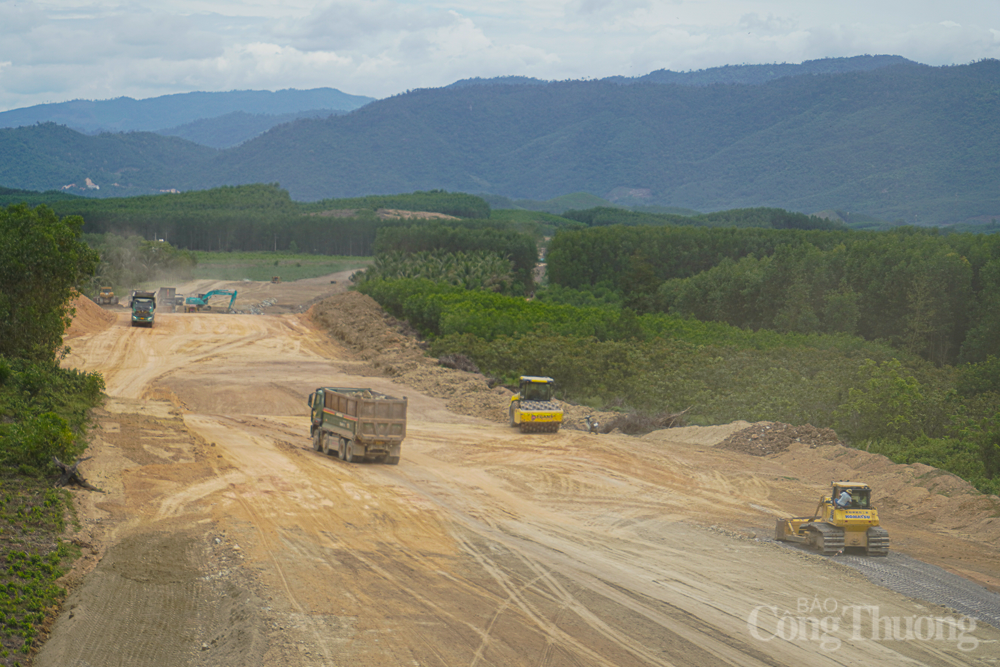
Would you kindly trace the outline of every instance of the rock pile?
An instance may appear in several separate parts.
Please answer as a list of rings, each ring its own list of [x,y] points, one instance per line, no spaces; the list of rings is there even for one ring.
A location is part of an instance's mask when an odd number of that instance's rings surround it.
[[[821,446],[836,445],[843,445],[836,433],[831,429],[819,428],[810,425],[796,426],[774,422],[758,422],[729,436],[715,446],[722,449],[742,452],[756,456],[766,456],[786,451],[793,441],[806,444],[813,448]]]

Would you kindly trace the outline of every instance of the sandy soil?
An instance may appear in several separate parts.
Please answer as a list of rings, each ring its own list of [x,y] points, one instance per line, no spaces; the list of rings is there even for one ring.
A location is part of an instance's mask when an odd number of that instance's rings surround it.
[[[252,301],[277,300],[260,315],[158,313],[153,329],[132,329],[123,309],[109,322],[82,299],[66,365],[105,374],[109,399],[100,411],[84,474],[105,493],[75,491],[82,528],[74,537],[89,548],[68,580],[74,591],[34,664],[43,666],[168,665],[467,665],[598,666],[661,665],[996,665],[1000,630],[982,623],[971,627],[951,611],[888,591],[831,559],[771,542],[775,516],[808,513],[833,478],[863,479],[873,485],[894,549],[940,565],[988,587],[1000,588],[999,500],[974,494],[962,481],[924,466],[901,466],[804,432],[762,455],[738,444],[768,436],[768,424],[673,429],[644,436],[592,435],[573,427],[589,412],[574,407],[559,434],[523,435],[505,425],[506,389],[490,389],[482,376],[444,369],[421,357],[421,347],[367,298],[345,291],[348,273],[298,283],[214,283]],[[363,386],[410,398],[408,434],[399,465],[348,464],[311,450],[306,403],[308,392],[322,385]],[[205,282],[178,292],[209,289]]]

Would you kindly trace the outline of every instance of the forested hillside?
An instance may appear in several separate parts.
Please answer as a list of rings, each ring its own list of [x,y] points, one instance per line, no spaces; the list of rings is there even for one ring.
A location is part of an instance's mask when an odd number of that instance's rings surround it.
[[[95,137],[87,136],[53,122],[13,129],[0,129],[0,185],[10,189],[46,191],[56,190],[92,196],[121,197],[170,190],[177,169],[183,165],[201,164],[215,155],[215,150],[180,139],[148,133],[103,134]]]
[[[632,205],[676,207],[704,211],[766,206],[808,213],[837,209],[847,215],[920,225],[968,222],[987,224],[1000,215],[1000,173],[993,166],[1000,149],[1000,61],[984,61],[965,66],[936,68],[907,63],[866,71],[786,77],[755,85],[688,86],[590,81],[417,90],[373,103],[348,114],[281,125],[237,147],[218,152],[148,134],[67,137],[65,127],[43,126],[0,131],[0,186],[47,191],[88,177],[102,189],[85,191],[97,196],[256,183],[279,183],[297,201],[440,189],[542,201],[581,192]]]

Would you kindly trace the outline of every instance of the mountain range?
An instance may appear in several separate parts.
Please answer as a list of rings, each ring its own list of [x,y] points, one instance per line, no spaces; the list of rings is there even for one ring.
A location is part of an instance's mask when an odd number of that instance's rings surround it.
[[[167,95],[139,100],[123,97],[107,100],[79,100],[39,105],[0,112],[0,128],[11,128],[49,122],[64,125],[81,133],[93,135],[105,132],[127,132],[144,131],[184,138],[213,148],[227,148],[258,135],[274,126],[303,117],[321,117],[348,112],[371,102],[374,98],[348,94],[332,88],[320,88],[308,90],[197,92]]]
[[[298,201],[440,189],[540,201],[579,191],[635,207],[667,206],[709,211],[761,205],[809,213],[833,210],[916,224],[990,221],[1000,216],[1000,173],[995,167],[1000,148],[1000,61],[989,60],[953,67],[930,67],[889,55],[814,61],[797,65],[735,66],[691,73],[656,72],[632,79],[548,82],[514,77],[465,80],[443,88],[417,90],[371,102],[341,115],[298,118],[225,150],[144,131],[86,136],[54,122],[0,130],[0,186],[32,190],[63,189],[98,196],[118,196],[252,183],[279,183]]]

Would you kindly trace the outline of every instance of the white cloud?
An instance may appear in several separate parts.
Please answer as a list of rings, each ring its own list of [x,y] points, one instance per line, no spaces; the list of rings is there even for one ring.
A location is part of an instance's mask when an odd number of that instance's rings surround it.
[[[799,0],[595,0],[340,0],[318,3],[307,0],[125,0],[115,3],[98,0],[0,1],[0,83],[0,110],[76,98],[143,97],[195,90],[265,89],[335,87],[350,93],[384,97],[407,89],[445,85],[463,77],[517,75],[551,79],[641,75],[660,68],[683,70],[746,63],[788,62],[863,54],[895,54],[932,65],[963,63],[1000,55],[1000,2],[977,0],[946,4],[933,0],[840,0],[836,3],[803,3]]]

